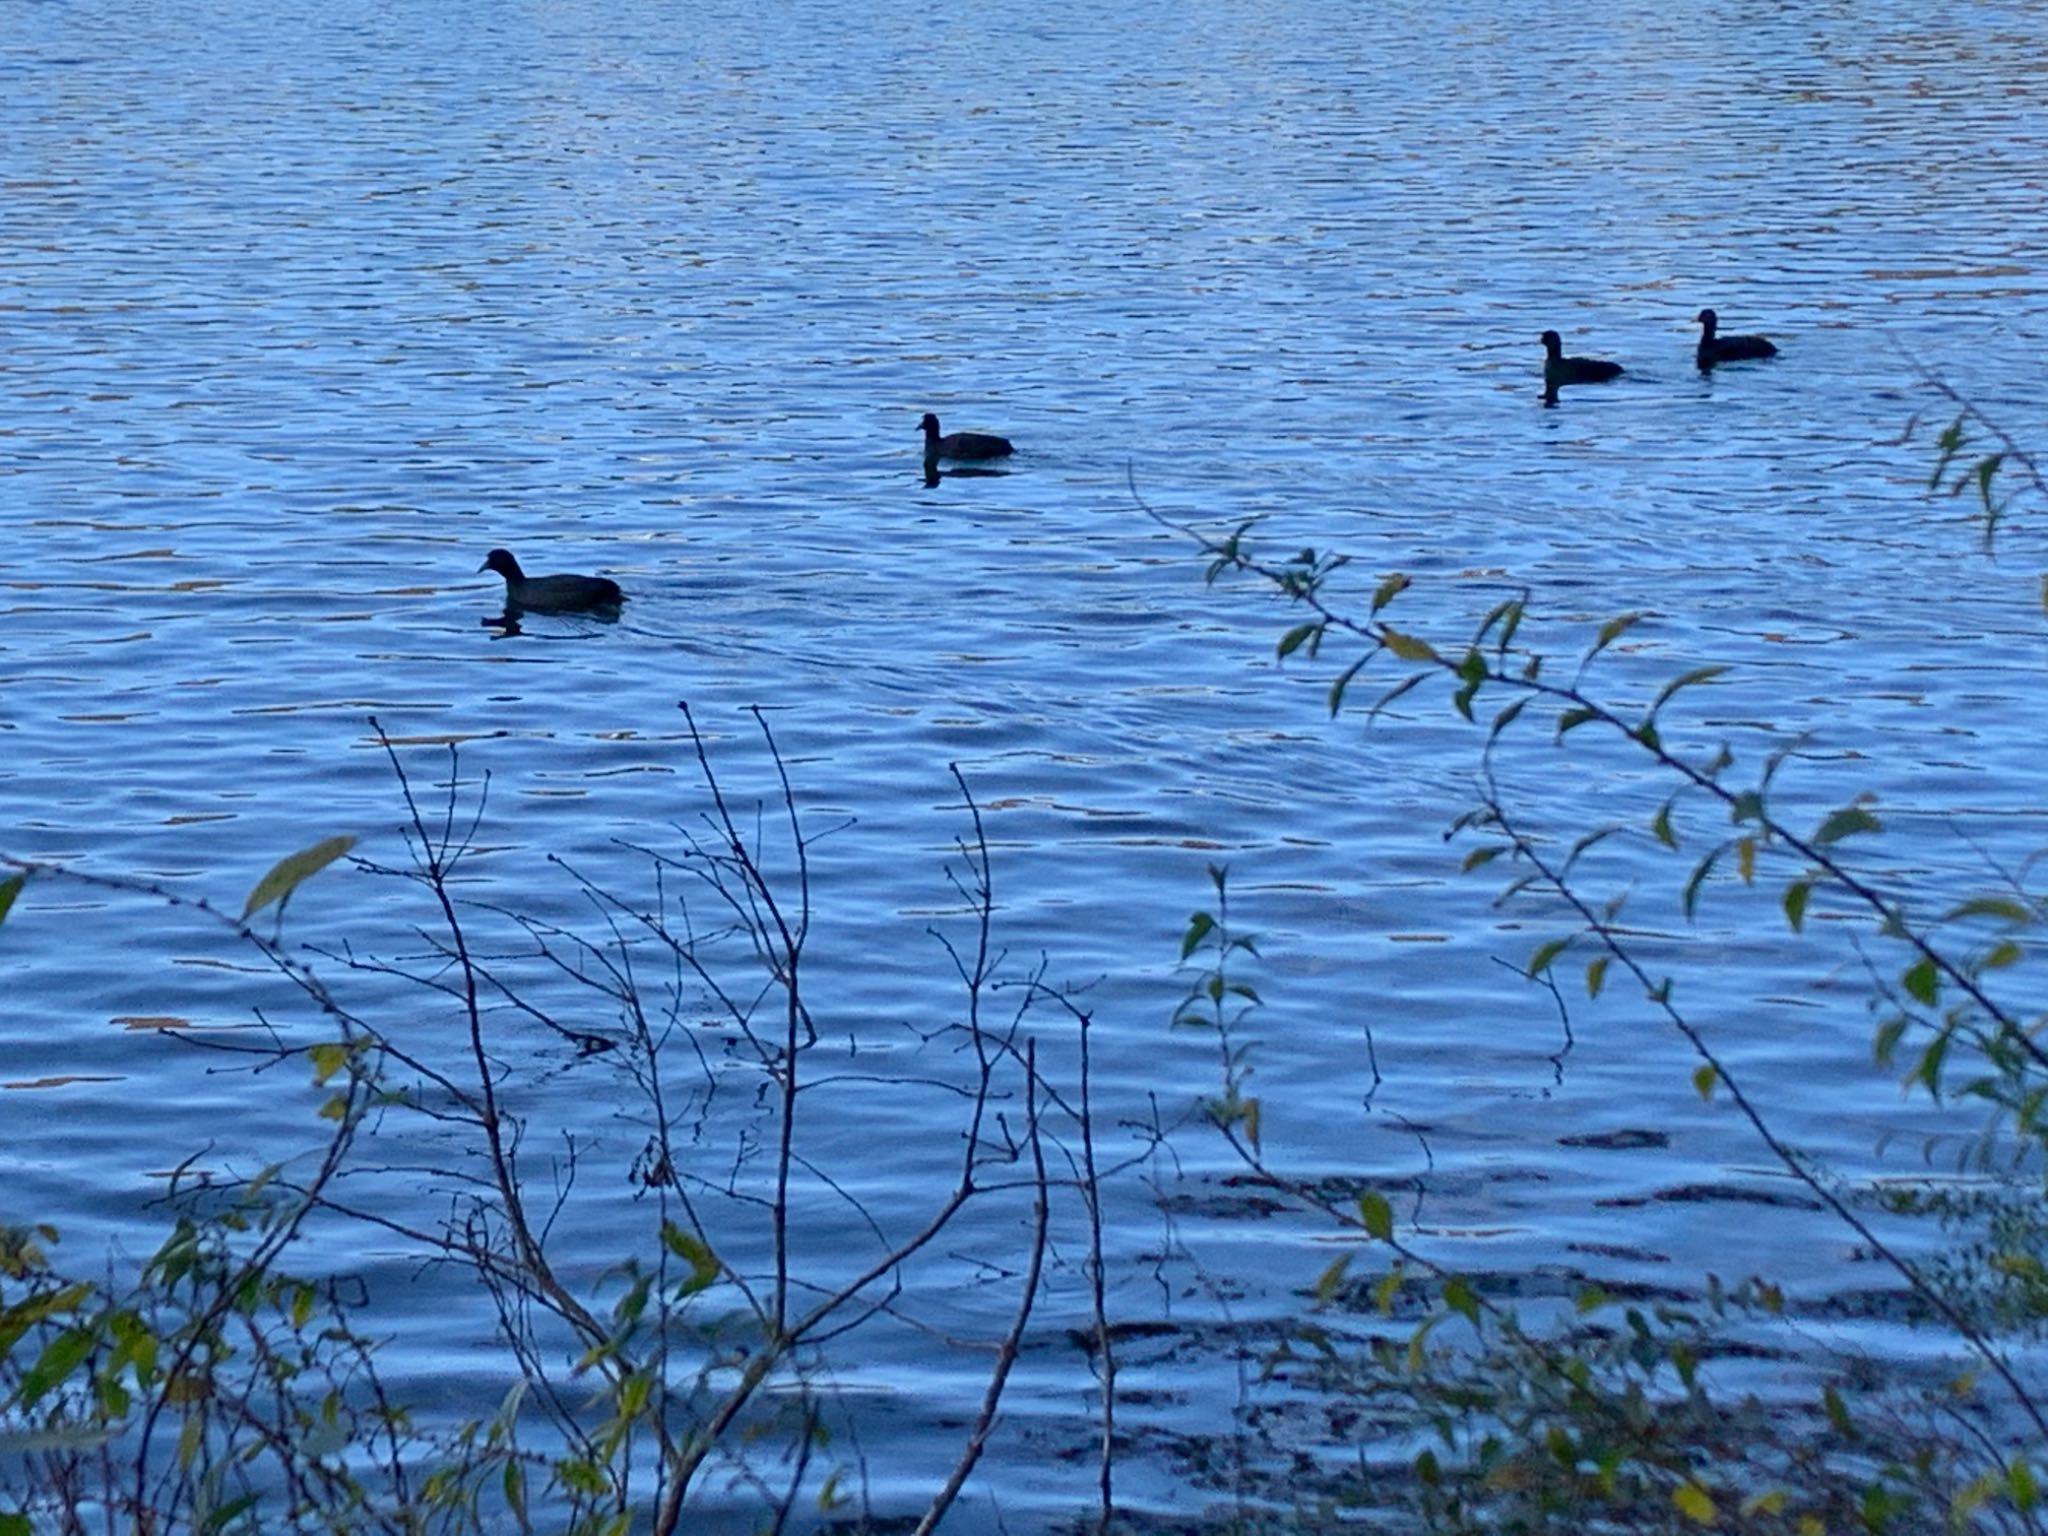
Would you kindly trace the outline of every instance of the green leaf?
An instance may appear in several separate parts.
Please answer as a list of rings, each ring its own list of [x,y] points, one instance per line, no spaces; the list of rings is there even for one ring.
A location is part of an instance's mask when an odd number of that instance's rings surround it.
[[[1280,659],[1285,659],[1324,627],[1319,620],[1297,625],[1286,633],[1278,643],[1276,656]]]
[[[1715,664],[1694,669],[1669,682],[1661,689],[1652,705],[1650,713],[1654,716],[1669,699],[1684,689],[1704,683],[1728,671],[1727,665]]]
[[[1997,970],[2007,968],[2024,957],[2025,949],[2014,941],[2008,939],[1997,942],[1978,962],[1980,970]]]
[[[1712,1498],[1702,1486],[1695,1481],[1687,1481],[1674,1489],[1673,1500],[1678,1509],[1689,1519],[1698,1525],[1711,1526],[1717,1522],[1717,1512]]]
[[[1477,1296],[1467,1281],[1461,1276],[1453,1276],[1443,1285],[1442,1296],[1445,1306],[1464,1317],[1475,1327],[1480,1326],[1480,1310]]]
[[[1934,1006],[1938,993],[1938,969],[1932,956],[1924,956],[1902,975],[1902,983],[1908,994],[1923,1005],[1930,1007]]]
[[[1181,958],[1184,962],[1216,927],[1215,920],[1211,914],[1199,911],[1192,914],[1182,940]]]
[[[1696,866],[1683,889],[1682,906],[1684,914],[1689,921],[1693,917],[1699,892],[1724,849],[1717,848],[1705,856]]]
[[[683,1295],[693,1295],[714,1283],[721,1273],[722,1266],[708,1243],[700,1236],[672,1222],[664,1222],[661,1229],[662,1241],[669,1250],[690,1264],[693,1273],[683,1288]]]
[[[349,1051],[345,1044],[338,1042],[324,1042],[310,1048],[308,1053],[314,1072],[313,1082],[317,1086],[324,1085],[333,1074],[341,1069],[347,1062]]]
[[[26,882],[27,876],[26,872],[19,872],[4,880],[0,880],[0,922],[4,922],[7,915]]]
[[[1352,1255],[1344,1254],[1332,1261],[1314,1283],[1312,1290],[1317,1301],[1326,1303],[1335,1298],[1344,1283]]]
[[[1875,816],[1858,806],[1851,806],[1836,811],[1828,816],[1810,840],[1818,846],[1827,846],[1851,835],[1882,830],[1882,825]]]
[[[1461,872],[1469,872],[1490,862],[1508,850],[1507,845],[1485,845],[1470,850],[1461,863]]]
[[[1891,1067],[1899,1041],[1910,1021],[1905,1016],[1893,1016],[1880,1026],[1873,1038],[1873,1058],[1879,1066]]]
[[[1598,710],[1588,707],[1580,707],[1564,711],[1560,715],[1555,736],[1560,738],[1580,725],[1600,718]]]
[[[1841,1434],[1854,1435],[1856,1431],[1852,1418],[1842,1397],[1832,1385],[1824,1388],[1823,1399],[1824,1410],[1833,1427]]]
[[[1667,800],[1654,817],[1650,829],[1658,841],[1669,848],[1675,849],[1679,846],[1677,837],[1672,827],[1671,816],[1674,802]]]
[[[338,836],[328,838],[279,860],[251,891],[241,915],[244,923],[255,913],[274,902],[286,902],[302,883],[350,850],[358,840],[353,836]]]
[[[1595,643],[1587,655],[1586,660],[1590,660],[1623,634],[1636,625],[1645,615],[1639,612],[1630,612],[1611,619],[1599,629]]]
[[[1812,880],[1798,880],[1788,885],[1783,898],[1783,907],[1791,930],[1796,933],[1802,931],[1803,921],[1809,902],[1813,886]]]
[[[1604,954],[1596,957],[1587,964],[1585,980],[1589,999],[1597,999],[1602,989],[1611,957]]]
[[[1979,916],[1997,918],[2011,926],[2030,926],[2035,920],[2033,911],[2024,904],[2011,898],[1992,896],[1983,896],[1965,901],[1949,910],[1945,916],[1945,921],[1955,921]]]
[[[1563,952],[1570,942],[1569,938],[1552,939],[1540,946],[1531,959],[1527,968],[1528,975],[1532,978],[1539,976],[1546,972],[1559,954]]]
[[[1705,1063],[1695,1069],[1691,1076],[1692,1085],[1702,1101],[1711,1101],[1715,1087],[1720,1079],[1720,1071],[1713,1063]]]
[[[1993,480],[2005,456],[2003,451],[1989,455],[1977,464],[1975,474],[1983,504],[1987,513],[1994,512],[1991,490]]]
[[[1378,698],[1370,708],[1368,715],[1368,722],[1374,719],[1388,706],[1407,692],[1419,685],[1430,674],[1418,672],[1411,675],[1389,689]]]
[[[95,1328],[66,1329],[47,1345],[33,1365],[23,1373],[14,1397],[14,1407],[26,1409],[67,1378],[90,1353],[99,1334]]]
[[[1332,718],[1338,713],[1345,693],[1349,685],[1370,658],[1369,654],[1353,662],[1342,671],[1332,683],[1328,695],[1328,709]]]
[[[1424,641],[1389,628],[1381,629],[1380,636],[1382,643],[1400,659],[1413,662],[1433,662],[1439,659],[1435,650]]]
[[[1384,578],[1376,589],[1371,600],[1369,614],[1375,615],[1411,584],[1410,578],[1400,573],[1393,573]]]
[[[1375,1191],[1368,1191],[1358,1196],[1358,1205],[1364,1228],[1371,1237],[1384,1242],[1391,1242],[1393,1234],[1393,1215],[1391,1207],[1384,1196]]]
[[[2014,1502],[2023,1512],[2032,1513],[2039,1501],[2039,1486],[2030,1462],[2022,1455],[2012,1461],[2008,1468],[2006,1482]]]
[[[1527,706],[1530,699],[1526,696],[1513,702],[1495,716],[1490,729],[1490,736],[1496,737],[1512,723]]]
[[[1961,450],[1966,440],[1964,428],[1965,415],[1960,414],[1937,439],[1939,455],[1928,485],[1929,492],[1938,487],[1951,461]]]

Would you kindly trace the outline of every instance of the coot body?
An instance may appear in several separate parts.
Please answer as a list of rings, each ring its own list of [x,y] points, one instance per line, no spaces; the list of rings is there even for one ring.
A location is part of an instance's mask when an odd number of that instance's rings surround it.
[[[1762,335],[1742,335],[1722,336],[1717,333],[1718,317],[1712,308],[1704,308],[1696,317],[1703,330],[1696,352],[1697,365],[1703,373],[1724,362],[1764,359],[1777,355],[1778,348]]]
[[[927,461],[945,459],[959,461],[983,460],[1011,456],[1015,447],[1007,438],[985,433],[963,432],[941,435],[938,418],[932,413],[925,413],[920,425],[924,436],[924,454]]]
[[[625,600],[619,584],[608,578],[577,574],[555,574],[527,577],[512,552],[501,548],[490,551],[479,571],[494,571],[505,579],[507,610],[546,613],[586,612],[617,607]]]
[[[1555,403],[1559,388],[1569,385],[1606,382],[1620,376],[1624,371],[1621,365],[1608,360],[1563,356],[1561,335],[1554,330],[1545,330],[1540,339],[1546,351],[1544,369],[1545,401]]]

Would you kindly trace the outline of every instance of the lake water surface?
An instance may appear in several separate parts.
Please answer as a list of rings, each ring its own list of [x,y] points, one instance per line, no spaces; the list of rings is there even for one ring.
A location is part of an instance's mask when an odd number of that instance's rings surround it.
[[[1332,665],[1272,659],[1289,611],[1248,584],[1204,587],[1200,555],[1136,504],[1216,530],[1264,516],[1269,549],[1343,548],[1360,593],[1405,570],[1404,624],[1449,636],[1526,587],[1545,647],[1570,655],[1613,613],[1650,615],[1591,677],[1629,696],[1708,661],[1734,669],[1684,717],[1700,746],[1737,734],[1745,759],[1809,733],[1781,784],[1796,823],[1870,789],[1889,825],[1870,867],[1937,896],[1990,884],[2043,843],[2041,536],[2021,517],[1986,551],[1967,502],[1924,495],[1941,408],[1912,366],[1935,368],[2035,447],[2048,441],[2039,363],[2048,334],[2048,18],[2017,3],[1285,4],[976,7],[335,2],[291,19],[254,4],[0,0],[0,849],[238,905],[278,856],[339,832],[399,865],[401,807],[372,715],[420,784],[490,775],[466,894],[562,922],[589,920],[554,855],[614,890],[649,887],[639,855],[706,805],[677,703],[687,699],[740,799],[774,788],[749,705],[764,708],[810,825],[852,824],[816,847],[813,1003],[827,1035],[864,1048],[861,1090],[819,1095],[806,1152],[884,1228],[915,1226],[959,1146],[926,1035],[959,1014],[940,933],[961,936],[958,765],[986,819],[1006,966],[1087,990],[1097,1122],[1120,1154],[1216,1088],[1214,1041],[1171,1029],[1181,929],[1227,863],[1235,918],[1260,936],[1255,1062],[1269,1154],[1303,1176],[1377,1181],[1443,1262],[1541,1288],[1574,1274],[1685,1291],[1710,1271],[1780,1277],[1826,1334],[1832,1298],[1880,1284],[1844,1233],[1787,1204],[1792,1187],[1723,1102],[1699,1102],[1685,1045],[1620,988],[1571,1015],[1507,968],[1565,925],[1555,909],[1506,906],[1437,834],[1469,802],[1479,737],[1428,687],[1376,725],[1323,708]],[[240,1173],[317,1141],[310,1091],[233,1072],[149,1024],[247,1025],[264,988],[157,902],[38,883],[6,925],[9,1005],[0,1015],[0,1221],[54,1220],[74,1261],[155,1247],[165,1173],[185,1159]],[[1635,885],[1646,944],[1789,1139],[1854,1176],[1918,1173],[1928,1112],[1875,1077],[1856,951],[1780,936],[1773,889],[1711,898],[1688,930],[1670,900],[1688,867],[1638,840],[1602,876]],[[1194,1123],[1112,1187],[1109,1292],[1115,1316],[1269,1332],[1336,1250],[1245,1197],[1216,1138]],[[991,1279],[1024,1230],[1017,1206],[962,1231],[889,1319],[839,1345],[837,1376],[882,1510],[919,1509],[971,1416],[1015,1289]],[[1083,1253],[1067,1249],[974,1496],[1021,1531],[1088,1505]],[[603,1266],[638,1223],[620,1173],[641,1139],[607,1070],[507,1012],[498,1042],[521,1114],[582,1146],[589,1188],[559,1237]],[[408,1393],[483,1413],[507,1385],[481,1294],[446,1289],[397,1241],[334,1258],[417,1294],[386,1362]],[[1146,1446],[1226,1431],[1241,1385],[1224,1349],[1133,1356],[1127,1422]],[[1627,757],[1560,758],[1534,730],[1501,763],[1563,839],[1662,798]],[[417,893],[341,865],[293,900],[288,938],[405,951]],[[555,617],[498,632],[494,545],[539,570],[603,571],[631,595],[619,624]],[[923,481],[915,430],[922,411],[1019,442],[1005,475]],[[1775,363],[1697,374],[1691,316],[1705,304],[1784,347]],[[1629,371],[1541,408],[1539,331]],[[1134,1505],[1194,1514],[1223,1494],[1141,1454],[1125,1486]],[[388,978],[351,977],[365,1014],[419,1006]],[[829,1253],[844,1209],[816,1185],[810,1214]],[[1843,1343],[1907,1354],[1885,1327],[1838,1324]],[[1072,1032],[1043,1012],[1044,1051],[1070,1065]]]

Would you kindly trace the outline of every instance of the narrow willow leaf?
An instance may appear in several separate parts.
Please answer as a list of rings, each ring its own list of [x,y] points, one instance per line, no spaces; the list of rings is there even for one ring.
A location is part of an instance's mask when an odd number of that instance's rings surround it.
[[[1189,957],[1216,926],[1213,915],[1199,911],[1192,914],[1184,934],[1181,947],[1181,958],[1184,962]]]
[[[1882,830],[1882,825],[1876,817],[1860,807],[1852,806],[1835,811],[1828,816],[1809,840],[1820,846],[1827,846],[1851,835]]]
[[[1589,661],[1640,621],[1645,615],[1638,611],[1620,615],[1606,622],[1598,632],[1595,643],[1585,658]]]
[[[1827,1386],[1823,1393],[1823,1405],[1828,1418],[1835,1429],[1846,1436],[1856,1434],[1854,1423],[1844,1400],[1834,1386]]]
[[[1563,952],[1570,942],[1569,938],[1561,938],[1548,941],[1537,949],[1527,968],[1528,974],[1532,979],[1545,973],[1559,954]]]
[[[1636,740],[1652,751],[1661,751],[1661,738],[1653,719],[1646,718],[1636,729],[1633,734]]]
[[[1490,862],[1508,850],[1505,845],[1490,845],[1471,849],[1461,863],[1461,872],[1469,872]]]
[[[2006,455],[2002,451],[1988,456],[1976,465],[1975,476],[1986,513],[1995,513],[1991,492],[1992,483]]]
[[[1729,670],[1726,665],[1716,664],[1694,669],[1667,683],[1657,695],[1650,712],[1654,716],[1668,700],[1684,689],[1707,682]]]
[[[1950,909],[1945,916],[1946,922],[1981,916],[1998,918],[2013,926],[2030,926],[2035,920],[2032,910],[2019,901],[2005,897],[1988,896],[1970,899]]]
[[[1783,898],[1783,906],[1790,928],[1796,933],[1802,931],[1804,918],[1809,902],[1813,886],[1812,880],[1798,880],[1788,885]]]
[[[1736,845],[1738,873],[1740,878],[1745,885],[1753,883],[1756,854],[1756,839],[1751,835],[1738,840]]]
[[[1932,956],[1924,956],[1902,975],[1902,984],[1909,995],[1926,1007],[1934,1007],[1938,994],[1938,969]]]
[[[1389,628],[1383,628],[1380,633],[1381,642],[1400,659],[1413,662],[1433,662],[1439,659],[1435,650],[1424,641]]]
[[[1328,709],[1331,716],[1336,716],[1340,709],[1344,695],[1349,685],[1370,658],[1369,655],[1355,661],[1343,670],[1332,683],[1328,695]]]
[[[26,872],[19,872],[0,882],[0,922],[4,922],[7,915],[26,882]]]
[[[1420,684],[1429,675],[1425,673],[1415,673],[1404,679],[1381,695],[1370,708],[1367,718],[1369,722],[1396,700]]]
[[[1731,797],[1730,808],[1731,822],[1738,824],[1766,819],[1763,796],[1758,791],[1746,790],[1737,792]]]
[[[1278,643],[1276,656],[1280,659],[1285,659],[1320,630],[1323,626],[1318,622],[1307,622],[1298,625],[1288,631]]]
[[[1979,961],[1979,969],[1984,970],[1997,970],[2006,968],[2024,957],[2025,949],[2010,939],[1998,941]]]
[[[1601,993],[1611,957],[1607,955],[1600,955],[1587,964],[1585,980],[1589,999],[1597,999]]]
[[[1496,604],[1484,617],[1475,632],[1473,642],[1475,646],[1483,645],[1486,637],[1496,623],[1504,619],[1517,604],[1517,599],[1509,599]]]
[[[1393,1215],[1390,1205],[1384,1196],[1375,1191],[1368,1191],[1358,1196],[1358,1205],[1363,1225],[1369,1236],[1381,1241],[1391,1241],[1393,1233]]]
[[[1377,587],[1371,600],[1369,615],[1375,615],[1411,584],[1410,578],[1400,573],[1393,573],[1384,578]]]
[[[1683,889],[1682,898],[1682,909],[1688,921],[1693,917],[1699,892],[1724,849],[1717,848],[1705,856],[1696,866]]]
[[[1490,736],[1496,737],[1511,724],[1527,706],[1528,700],[1526,696],[1515,701],[1502,710],[1495,716],[1490,729]]]
[[[1599,712],[1593,708],[1581,707],[1564,711],[1559,718],[1556,735],[1559,739],[1580,725],[1599,718]]]
[[[1894,1016],[1883,1023],[1873,1036],[1873,1057],[1878,1065],[1889,1068],[1893,1063],[1898,1044],[1909,1022],[1904,1016]]]
[[[1671,814],[1674,802],[1668,800],[1658,811],[1652,821],[1650,830],[1659,842],[1669,848],[1675,849],[1680,845],[1671,824]]]
[[[251,891],[241,915],[243,922],[270,903],[286,901],[302,883],[350,850],[358,840],[353,836],[338,836],[328,838],[279,860]]]
[[[1691,1075],[1692,1086],[1703,1101],[1711,1101],[1715,1087],[1720,1079],[1719,1069],[1710,1062],[1697,1067]]]
[[[1964,428],[1965,416],[1960,414],[1937,439],[1939,455],[1927,487],[1930,492],[1938,487],[1950,463],[1963,447],[1966,439]]]
[[[1608,1293],[1597,1285],[1590,1285],[1577,1292],[1574,1298],[1575,1311],[1582,1316],[1601,1309],[1606,1306],[1610,1298]]]
[[[1941,1076],[1951,1039],[1950,1035],[1942,1034],[1934,1039],[1923,1052],[1911,1075],[1910,1080],[1922,1083],[1932,1097],[1939,1098]]]
[[[1261,1129],[1262,1101],[1256,1097],[1244,1099],[1241,1103],[1241,1118],[1247,1139],[1256,1151],[1261,1145]]]
[[[1351,1256],[1347,1254],[1338,1257],[1322,1272],[1312,1287],[1315,1298],[1320,1302],[1329,1302],[1337,1296],[1347,1276]]]

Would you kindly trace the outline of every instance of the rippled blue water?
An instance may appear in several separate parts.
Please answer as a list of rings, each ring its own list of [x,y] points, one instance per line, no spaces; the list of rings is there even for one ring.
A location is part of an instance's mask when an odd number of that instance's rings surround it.
[[[1920,359],[2039,444],[2045,119],[2040,11],[1999,4],[1451,6],[1051,4],[1014,18],[896,6],[330,4],[295,18],[231,0],[187,6],[0,0],[0,686],[4,848],[236,903],[276,856],[339,831],[399,863],[398,807],[372,714],[425,784],[459,741],[464,771],[493,779],[471,894],[568,919],[580,910],[549,854],[620,885],[643,877],[613,839],[650,840],[703,804],[675,702],[687,698],[745,793],[770,783],[746,705],[765,706],[810,813],[858,823],[818,848],[820,1009],[842,1034],[934,1026],[955,1006],[929,926],[950,921],[957,761],[987,815],[1005,945],[1090,991],[1103,1119],[1176,1116],[1214,1083],[1210,1042],[1168,1032],[1179,932],[1220,860],[1264,952],[1257,1086],[1272,1151],[1298,1170],[1427,1182],[1415,1215],[1448,1262],[1507,1274],[1583,1270],[1671,1285],[1763,1268],[1820,1297],[1866,1279],[1839,1235],[1714,1196],[1777,1178],[1725,1105],[1697,1102],[1684,1046],[1624,998],[1575,1008],[1568,1055],[1552,1003],[1502,967],[1558,929],[1554,912],[1495,909],[1435,833],[1468,799],[1476,736],[1426,692],[1380,726],[1324,718],[1329,668],[1271,661],[1287,613],[1247,588],[1204,589],[1194,553],[1132,501],[1218,529],[1261,514],[1274,548],[1345,548],[1361,580],[1409,571],[1408,623],[1462,627],[1524,585],[1561,651],[1620,610],[1649,613],[1604,675],[1626,690],[1708,660],[1736,667],[1689,729],[1812,738],[1785,791],[1815,813],[1870,788],[1894,814],[1885,874],[1965,890],[2039,843],[2040,539],[2022,520],[1987,553],[1964,503],[1923,496],[1938,405],[1909,366]],[[185,1156],[233,1168],[307,1144],[310,1097],[217,1071],[146,1021],[245,1022],[262,987],[154,905],[42,885],[8,923],[4,1216],[57,1218],[78,1250],[153,1244],[148,1198]],[[1855,962],[1784,941],[1732,896],[1682,942],[1665,901],[1684,869],[1642,850],[1621,860],[1696,1011],[1794,1140],[1859,1172],[1920,1166],[1878,1146],[1896,1096],[1872,1080]],[[977,1393],[986,1356],[878,1328],[843,1363],[884,1502],[915,1503]],[[1088,1473],[1036,1455],[1087,1435],[1063,1334],[1084,1303],[1071,1272],[1043,1312],[988,1484],[1022,1524],[1086,1503]],[[888,1225],[912,1220],[954,1147],[952,1121],[905,1088],[820,1108],[814,1152]],[[1328,1253],[1231,1205],[1173,1231],[1256,1319],[1281,1313]],[[541,618],[503,636],[482,553],[502,544],[537,570],[603,571],[631,594],[621,623]],[[508,1037],[534,1119],[624,1156],[636,1138],[550,1040]],[[1505,756],[1567,838],[1647,790],[1619,758],[1563,771],[1534,738]],[[456,1401],[497,1396],[482,1306],[400,1338],[400,1374]],[[334,870],[295,901],[288,932],[406,941],[399,888]],[[923,483],[914,425],[922,411],[1018,440],[1008,474]],[[1135,1180],[1123,1190],[1113,1302],[1157,1316],[1160,1223]],[[1690,316],[1703,304],[1784,346],[1777,363],[1697,375]],[[1537,332],[1629,370],[1541,409]],[[1155,1174],[1195,1212],[1230,1164],[1198,1129]],[[1214,1433],[1234,1386],[1227,1369],[1155,1409],[1162,1425]],[[926,1312],[987,1335],[969,1267],[922,1277]],[[1139,1476],[1141,1501],[1195,1509],[1209,1492]],[[1647,1127],[1669,1144],[1618,1153],[1582,1138]],[[400,1243],[372,1269],[414,1277]],[[962,1240],[1008,1252],[1015,1227]]]

